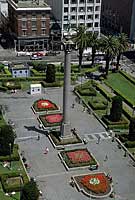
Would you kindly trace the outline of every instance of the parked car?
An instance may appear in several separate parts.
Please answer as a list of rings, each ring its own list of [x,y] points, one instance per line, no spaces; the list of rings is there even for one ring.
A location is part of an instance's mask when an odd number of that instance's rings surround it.
[[[41,54],[39,57],[39,53],[37,56],[37,53],[35,53],[31,55],[30,58],[32,60],[41,60],[42,58]]]

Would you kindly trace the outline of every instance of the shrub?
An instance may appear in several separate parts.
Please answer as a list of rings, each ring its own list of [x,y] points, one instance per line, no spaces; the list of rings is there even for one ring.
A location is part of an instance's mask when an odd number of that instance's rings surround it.
[[[78,89],[78,93],[83,96],[96,96],[97,93],[95,89],[91,87],[87,88],[80,88]]]
[[[9,82],[4,82],[3,81],[2,86],[7,88],[8,90],[17,89],[21,89],[21,84],[20,83],[16,81],[12,82],[11,81]]]
[[[7,91],[7,88],[2,86],[0,86],[0,91]]]
[[[63,82],[59,81],[51,83],[47,83],[44,81],[42,81],[40,82],[43,87],[61,87],[63,84]]]
[[[128,139],[131,141],[135,141],[135,118],[132,117],[130,120],[129,128],[129,132]]]
[[[16,144],[14,144],[13,148],[13,152],[10,157],[9,155],[6,156],[0,156],[0,161],[6,161],[4,160],[9,161],[19,161],[20,157],[19,156],[18,149],[18,145]]]
[[[116,122],[120,120],[122,116],[122,98],[120,96],[116,96],[112,98],[112,107],[110,111],[110,117],[112,121]]]
[[[107,105],[104,101],[100,101],[92,100],[94,101],[90,100],[92,101],[88,101],[88,104],[92,109],[97,110],[105,110],[107,106]]]
[[[125,144],[126,147],[129,148],[134,148],[135,146],[135,141],[127,141]]]
[[[55,75],[56,71],[55,66],[56,65],[50,64],[47,65],[46,76],[46,81],[47,83],[51,83],[55,82]]]

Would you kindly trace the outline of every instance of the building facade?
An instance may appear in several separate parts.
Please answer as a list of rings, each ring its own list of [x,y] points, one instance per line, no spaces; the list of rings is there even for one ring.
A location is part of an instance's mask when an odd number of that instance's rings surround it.
[[[61,25],[62,36],[63,36],[65,32],[66,35],[67,30],[69,27],[70,25],[70,29],[74,32],[74,29],[80,25],[85,25],[88,29],[88,31],[95,32],[97,32],[100,36],[100,20],[101,4],[101,0],[57,0],[59,1],[53,0],[49,0],[46,2],[51,5],[54,16],[60,23]]]
[[[127,34],[130,39],[131,40],[135,40],[135,0],[120,0],[122,1],[114,0],[102,0],[101,19],[101,31],[106,34],[107,33],[118,33],[123,32]]]
[[[10,72],[11,70],[12,76],[13,78],[20,77],[29,77],[30,75],[30,69],[28,65],[25,65],[21,63],[22,64],[11,64],[9,67]]]
[[[26,51],[30,51],[43,50],[48,48],[49,33],[50,25],[50,14],[51,8],[42,0],[8,0],[8,12],[10,24],[10,27],[11,31],[14,35],[15,41],[14,39],[15,45],[15,49],[19,50],[17,51],[22,51],[22,50]]]

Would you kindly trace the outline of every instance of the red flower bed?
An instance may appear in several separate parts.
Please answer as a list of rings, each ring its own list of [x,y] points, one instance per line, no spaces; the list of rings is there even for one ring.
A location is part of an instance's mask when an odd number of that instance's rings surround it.
[[[51,115],[47,115],[45,116],[45,120],[49,123],[60,123],[61,122],[63,117],[62,114],[53,114]]]
[[[51,102],[52,101],[46,100],[42,99],[44,100],[39,100],[37,103],[37,108],[40,109],[56,109],[56,105]]]
[[[100,193],[106,193],[108,191],[109,187],[109,183],[104,173],[97,173],[99,174],[85,175],[81,180],[81,184],[87,188],[88,189],[95,193],[99,194]]]
[[[79,150],[75,151],[69,152],[66,153],[69,158],[72,162],[73,163],[74,163],[89,162],[92,158],[91,157],[87,151],[85,150]]]

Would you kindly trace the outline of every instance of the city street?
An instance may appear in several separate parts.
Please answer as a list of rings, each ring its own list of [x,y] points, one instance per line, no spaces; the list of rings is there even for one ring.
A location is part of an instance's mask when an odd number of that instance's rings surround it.
[[[20,148],[27,160],[27,162],[30,166],[29,175],[35,178],[40,188],[43,193],[42,200],[85,200],[90,199],[80,192],[78,192],[76,188],[71,187],[69,183],[71,176],[79,174],[90,173],[90,170],[87,169],[71,171],[67,172],[60,160],[58,156],[58,150],[54,149],[48,138],[43,131],[39,129],[37,120],[31,109],[31,106],[36,99],[45,98],[51,100],[62,107],[62,88],[47,88],[42,95],[32,96],[25,92],[18,91],[14,94],[0,93],[0,99],[1,103],[5,109],[5,116],[6,120],[11,119],[15,124],[17,136],[16,142],[19,144]],[[80,148],[87,147],[89,151],[93,154],[98,161],[100,165],[98,171],[102,172],[110,173],[113,178],[114,185],[114,189],[116,193],[116,200],[133,200],[135,193],[134,189],[135,181],[135,177],[133,163],[129,157],[124,157],[124,151],[118,148],[117,142],[112,142],[110,137],[104,128],[94,117],[94,116],[82,111],[84,107],[75,100],[77,100],[71,90],[71,99],[70,97],[71,104],[75,101],[75,106],[73,109],[71,105],[71,128],[75,128],[83,140],[84,136],[88,141],[87,145],[80,145]],[[47,155],[43,154],[46,147],[48,147],[49,151]],[[97,139],[100,134],[101,139],[100,144],[97,144]],[[108,159],[106,162],[104,160],[107,153]],[[40,135],[40,140],[36,140],[39,133]],[[70,147],[66,147],[66,149],[73,148],[72,146]],[[109,196],[106,200],[110,200]]]

